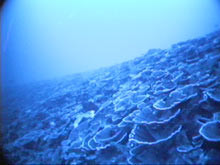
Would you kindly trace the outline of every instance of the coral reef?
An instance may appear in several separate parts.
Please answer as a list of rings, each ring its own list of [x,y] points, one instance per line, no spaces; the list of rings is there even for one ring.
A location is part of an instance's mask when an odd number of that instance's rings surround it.
[[[89,72],[77,74],[59,79],[37,83],[11,88],[3,101],[2,109],[2,144],[4,153],[11,163],[20,164],[56,164],[164,164],[211,164],[220,162],[220,47],[220,30],[204,37],[179,43],[166,50],[154,49],[148,51],[145,55],[118,65]]]

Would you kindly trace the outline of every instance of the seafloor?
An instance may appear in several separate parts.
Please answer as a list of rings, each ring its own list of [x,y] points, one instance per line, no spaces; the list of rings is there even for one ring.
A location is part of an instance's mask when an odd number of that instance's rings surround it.
[[[110,67],[57,79],[11,88],[3,98],[2,111],[2,138],[3,152],[10,163],[19,164],[126,164],[207,164],[220,163],[220,30],[204,37],[179,43],[166,50],[154,49],[149,51],[145,55],[124,63]]]

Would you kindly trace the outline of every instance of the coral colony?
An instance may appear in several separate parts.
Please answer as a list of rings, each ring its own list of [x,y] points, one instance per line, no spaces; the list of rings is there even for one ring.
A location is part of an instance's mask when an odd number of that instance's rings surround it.
[[[35,83],[14,89],[5,101],[4,108],[3,146],[6,157],[11,163],[20,164],[53,163],[68,164],[195,164],[220,163],[220,30],[204,37],[179,43],[166,50],[154,49],[150,50],[143,56],[114,66],[74,75],[54,80]]]

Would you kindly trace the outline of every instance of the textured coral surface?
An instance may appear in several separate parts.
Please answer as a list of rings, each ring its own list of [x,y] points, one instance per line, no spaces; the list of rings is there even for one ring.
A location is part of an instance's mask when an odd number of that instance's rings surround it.
[[[60,79],[42,82],[11,88],[7,96],[3,98],[2,113],[2,142],[4,153],[11,163],[22,164],[53,164],[57,163],[68,164],[173,164],[204,164],[220,163],[220,35],[219,31],[200,38],[179,43],[166,50],[155,49],[136,59],[113,66],[81,74],[77,74]]]

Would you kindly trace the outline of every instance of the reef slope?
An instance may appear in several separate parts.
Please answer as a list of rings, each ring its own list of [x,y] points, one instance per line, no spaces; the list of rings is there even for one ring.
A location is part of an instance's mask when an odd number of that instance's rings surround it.
[[[11,163],[22,164],[46,164],[62,163],[67,164],[124,164],[203,164],[220,162],[220,43],[220,30],[204,37],[179,43],[166,50],[154,49],[148,51],[145,55],[124,63],[86,73],[77,74],[59,79],[12,88],[3,100],[2,111],[2,143],[5,155]]]

